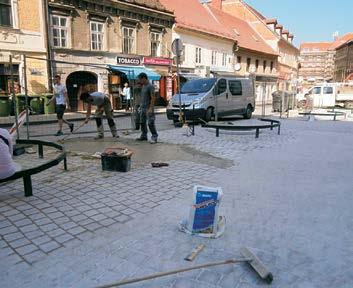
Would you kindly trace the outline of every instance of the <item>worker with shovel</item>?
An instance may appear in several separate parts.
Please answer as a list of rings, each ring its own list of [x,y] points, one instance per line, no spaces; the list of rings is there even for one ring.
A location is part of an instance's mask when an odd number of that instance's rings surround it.
[[[95,119],[96,121],[98,134],[94,139],[104,139],[103,116],[103,112],[105,113],[113,138],[119,138],[117,133],[117,129],[113,117],[113,113],[112,106],[110,100],[107,95],[101,92],[93,92],[91,93],[85,92],[80,95],[80,99],[88,104],[87,108],[86,119],[84,123],[88,123],[90,118],[91,114],[92,105],[96,106],[97,108],[95,112]]]

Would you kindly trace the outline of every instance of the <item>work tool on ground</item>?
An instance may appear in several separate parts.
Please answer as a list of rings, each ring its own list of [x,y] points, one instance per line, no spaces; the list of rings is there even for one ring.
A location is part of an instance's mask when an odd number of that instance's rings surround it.
[[[85,121],[83,122],[71,132],[71,134],[69,134],[63,137],[63,138],[57,141],[60,143],[62,143],[73,134],[75,133],[87,123]]]
[[[182,268],[177,269],[153,274],[141,277],[127,279],[123,280],[113,283],[95,287],[98,288],[104,288],[119,287],[125,285],[143,281],[157,278],[165,276],[198,269],[216,266],[228,264],[237,264],[245,262],[249,264],[261,278],[269,284],[273,281],[273,277],[272,273],[268,270],[261,260],[252,252],[248,248],[242,247],[240,252],[244,258],[235,259],[231,259],[213,262]]]
[[[193,261],[199,253],[203,250],[205,246],[204,244],[201,244],[196,247],[196,248],[192,250],[190,254],[185,257],[184,260],[189,261]]]

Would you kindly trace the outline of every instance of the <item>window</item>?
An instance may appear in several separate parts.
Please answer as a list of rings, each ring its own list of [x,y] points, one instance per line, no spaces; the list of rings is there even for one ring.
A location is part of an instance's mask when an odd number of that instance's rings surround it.
[[[217,51],[212,51],[211,65],[217,65]]]
[[[241,81],[236,81],[233,80],[229,81],[229,89],[232,95],[242,95],[242,88]]]
[[[64,48],[68,47],[68,21],[67,17],[59,16],[54,16],[53,14],[52,19],[52,28],[53,46],[55,47],[59,47]]]
[[[314,87],[312,90],[311,94],[321,94],[321,87]]]
[[[267,66],[267,62],[265,59],[263,62],[263,71],[265,74]]]
[[[227,54],[225,53],[223,53],[222,56],[222,66],[225,67],[227,63],[227,60],[226,62],[227,58]]]
[[[151,56],[153,57],[157,57],[161,56],[161,50],[160,52],[161,42],[161,34],[156,32],[151,32]]]
[[[255,62],[256,73],[258,71],[259,63],[259,61],[258,58]]]
[[[103,23],[95,22],[91,22],[90,28],[91,30],[91,49],[94,50],[103,50],[104,32],[104,25]]]
[[[0,0],[0,25],[3,26],[12,26],[12,13],[11,4],[11,0]]]
[[[200,64],[202,60],[201,55],[202,52],[200,47],[196,47],[196,51],[195,62],[199,64],[199,62]]]
[[[247,62],[246,71],[249,72],[251,63],[251,58],[247,58]]]
[[[123,49],[122,49],[124,54],[133,54],[135,49],[135,28],[129,27],[124,27],[122,28],[123,36]]]
[[[270,67],[270,71],[272,74],[274,66],[274,62],[272,61],[271,60]]]
[[[324,87],[323,89],[323,93],[326,94],[333,94],[333,87]]]
[[[237,56],[237,63],[241,64],[242,57],[241,56]]]
[[[226,92],[227,88],[227,84],[226,79],[220,79],[217,85],[217,91],[218,89],[217,93],[218,91],[217,95],[221,94],[222,93]]]

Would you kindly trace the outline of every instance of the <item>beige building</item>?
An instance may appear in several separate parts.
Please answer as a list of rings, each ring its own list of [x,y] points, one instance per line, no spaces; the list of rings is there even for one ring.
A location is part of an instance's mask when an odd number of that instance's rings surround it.
[[[353,33],[347,33],[347,34],[339,38],[332,44],[331,49],[335,51],[334,71],[333,74],[335,82],[345,82],[353,80]]]
[[[50,0],[49,5],[51,56],[54,61],[52,67],[53,73],[62,75],[63,82],[67,85],[71,108],[80,110],[84,109],[83,104],[78,99],[77,93],[80,86],[90,87],[114,96],[119,96],[119,90],[125,82],[133,83],[138,73],[143,71],[147,72],[152,71],[151,77],[161,97],[165,97],[171,88],[170,69],[172,62],[170,49],[172,37],[172,28],[174,21],[173,13],[168,11],[156,0],[144,1],[142,5],[140,1],[105,1],[99,4],[88,0],[68,1],[67,5],[58,0]],[[115,109],[120,105],[119,101],[114,101]],[[115,97],[113,100],[117,100],[121,97]],[[157,75],[155,79],[153,75]]]
[[[4,0],[0,2],[0,6],[2,17],[0,17],[0,95],[9,94],[11,89],[11,79],[10,54],[13,62],[12,70],[13,76],[16,83],[15,92],[24,92],[24,86],[23,55],[26,55],[27,68],[26,73],[27,78],[28,94],[39,94],[48,91],[48,86],[47,61],[44,60],[47,56],[47,51],[45,34],[45,6],[43,0]],[[43,60],[34,59],[35,57]]]

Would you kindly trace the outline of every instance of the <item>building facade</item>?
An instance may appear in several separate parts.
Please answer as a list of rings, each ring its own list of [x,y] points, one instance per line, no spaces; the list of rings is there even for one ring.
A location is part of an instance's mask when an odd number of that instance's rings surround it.
[[[48,67],[46,59],[47,57],[47,44],[45,35],[45,3],[41,0],[4,0],[0,2],[1,15],[0,20],[0,94],[7,95],[12,92],[12,88],[11,73],[15,82],[15,93],[24,93],[25,82],[24,71],[24,55],[26,55],[27,70],[26,70],[28,94],[40,94],[48,91]],[[10,63],[10,56],[11,54],[13,66],[11,70]]]
[[[119,92],[125,82],[130,82],[132,86],[138,72],[146,68],[152,69],[161,76],[161,80],[153,82],[159,95],[164,98],[171,88],[167,88],[168,79],[171,75],[171,54],[170,49],[172,37],[172,26],[174,22],[174,16],[157,1],[104,1],[100,3],[89,0],[51,0],[49,4],[50,38],[50,52],[53,63],[53,74],[60,74],[67,87],[71,106],[75,111],[84,109],[83,103],[78,99],[78,92],[81,86],[89,90],[98,90],[110,94],[114,101],[114,108],[119,108]]]
[[[336,52],[335,59],[334,80],[336,82],[345,82],[352,81],[353,79],[353,39],[348,41],[344,44],[338,47],[337,46]]]
[[[222,7],[222,10],[245,21],[250,24],[253,29],[257,31],[270,47],[279,55],[277,68],[278,74],[277,85],[277,89],[282,90],[295,90],[298,76],[298,61],[299,51],[293,43],[294,36],[274,19],[268,19],[255,9],[242,0],[212,0],[220,3]]]
[[[201,3],[197,0],[181,0],[177,1],[169,0],[159,0],[162,4],[175,13],[176,17],[176,23],[173,30],[173,39],[180,38],[184,46],[184,53],[181,64],[181,75],[185,77],[213,77],[221,75],[248,77],[256,71],[258,74],[258,79],[263,78],[259,81],[267,81],[266,89],[267,93],[263,96],[263,88],[259,89],[260,93],[257,93],[257,102],[261,102],[263,97],[267,101],[271,101],[270,93],[274,90],[273,83],[276,83],[277,75],[277,55],[275,51],[265,43],[259,34],[246,22],[238,18],[232,16],[222,11],[220,2],[214,1],[208,1]]]
[[[301,44],[300,49],[300,65],[299,74],[301,85],[306,88],[317,83],[332,81],[333,77],[334,63],[335,52],[330,49],[332,42],[307,42]]]

